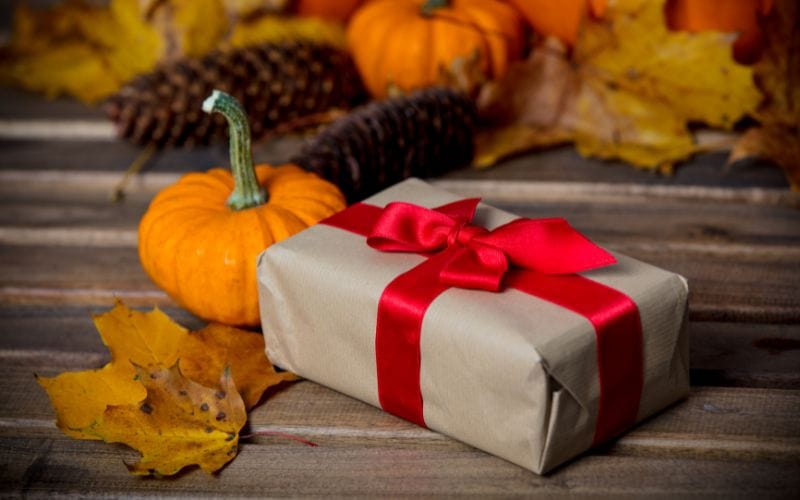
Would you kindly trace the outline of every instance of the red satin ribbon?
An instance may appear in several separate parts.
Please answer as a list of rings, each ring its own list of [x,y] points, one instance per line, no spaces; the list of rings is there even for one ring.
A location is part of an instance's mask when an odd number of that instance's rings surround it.
[[[382,251],[419,253],[428,257],[423,263],[400,275],[387,286],[379,301],[376,331],[376,357],[379,400],[386,411],[425,427],[420,386],[420,337],[422,322],[428,307],[439,294],[452,287],[499,291],[503,284],[566,308],[587,318],[595,328],[600,392],[594,444],[613,438],[636,420],[643,382],[641,321],[635,302],[620,292],[574,273],[614,264],[614,257],[588,240],[562,219],[518,219],[490,231],[471,224],[479,199],[468,199],[449,204],[432,210],[407,203],[390,203],[385,209],[365,204],[356,204],[322,222],[367,237],[368,245]]]

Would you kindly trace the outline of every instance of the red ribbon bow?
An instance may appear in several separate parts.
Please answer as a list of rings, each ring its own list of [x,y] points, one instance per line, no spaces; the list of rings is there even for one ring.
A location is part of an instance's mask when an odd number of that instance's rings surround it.
[[[387,252],[408,252],[425,253],[441,251],[449,247],[457,247],[439,273],[439,282],[456,287],[499,292],[503,278],[510,265],[550,275],[571,274],[615,264],[616,258],[590,241],[572,227],[562,218],[538,219],[516,219],[491,231],[471,223],[480,198],[462,200],[433,209],[397,201],[387,205],[373,227],[367,241],[371,247]]]

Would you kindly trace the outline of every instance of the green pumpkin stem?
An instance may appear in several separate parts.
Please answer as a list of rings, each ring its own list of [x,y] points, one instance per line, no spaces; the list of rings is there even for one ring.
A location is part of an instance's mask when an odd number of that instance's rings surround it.
[[[232,96],[219,90],[214,90],[210,96],[203,102],[202,109],[207,113],[217,112],[225,116],[229,125],[231,169],[234,181],[234,189],[227,201],[227,206],[234,210],[241,210],[251,208],[265,203],[267,199],[267,193],[259,184],[256,176],[251,153],[251,138],[250,129],[246,114],[240,103]]]
[[[450,4],[450,0],[428,0],[423,3],[421,7],[421,11],[422,15],[430,17],[434,14],[435,10],[442,8],[448,7]]]

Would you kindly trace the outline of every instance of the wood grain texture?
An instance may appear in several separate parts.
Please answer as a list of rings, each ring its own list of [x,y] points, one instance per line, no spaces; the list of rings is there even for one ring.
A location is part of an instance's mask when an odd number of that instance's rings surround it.
[[[754,259],[729,256],[722,260],[717,256],[685,249],[681,252],[664,251],[648,242],[641,246],[598,241],[612,249],[683,275],[688,278],[691,286],[690,317],[697,320],[740,321],[764,323],[790,323],[800,321],[800,268],[791,264],[796,261],[784,255]],[[120,246],[97,247],[88,252],[83,246],[0,245],[0,302],[31,303],[54,301],[61,303],[107,303],[116,296],[139,304],[171,304],[149,279],[140,267],[136,248]],[[736,273],[729,272],[734,266]]]
[[[638,426],[613,443],[590,452],[543,478],[444,436],[409,424],[370,406],[308,381],[273,390],[269,399],[252,413],[248,431],[275,430],[294,433],[321,444],[313,449],[278,437],[260,436],[246,440],[238,457],[216,477],[194,470],[169,480],[144,480],[127,475],[123,461],[135,461],[138,455],[125,447],[69,440],[56,429],[48,400],[31,375],[99,367],[109,359],[89,317],[110,307],[118,297],[135,306],[159,305],[183,324],[195,329],[203,323],[178,307],[142,273],[136,254],[136,224],[154,194],[186,172],[228,164],[224,145],[159,154],[131,184],[124,204],[109,204],[108,196],[140,149],[110,139],[101,111],[67,100],[46,101],[23,92],[0,88],[0,394],[0,497],[134,497],[420,495],[643,497],[744,497],[793,498],[800,489],[800,202],[800,195],[788,191],[782,172],[767,163],[750,161],[724,167],[724,152],[697,156],[668,178],[621,164],[582,159],[569,147],[511,159],[488,171],[459,170],[433,182],[465,196],[480,196],[489,203],[527,217],[564,216],[585,233],[608,247],[688,276],[692,290],[690,333],[691,396]],[[303,138],[291,137],[255,145],[255,160],[280,164],[300,148]]]
[[[252,413],[251,430],[271,429],[292,432],[313,440],[321,446],[310,448],[274,437],[259,437],[243,443],[240,455],[215,478],[194,470],[169,481],[144,481],[127,475],[122,462],[135,460],[136,454],[122,447],[68,440],[54,428],[44,394],[33,395],[44,412],[26,412],[18,417],[4,407],[0,430],[0,486],[8,492],[32,494],[69,493],[116,495],[165,494],[183,496],[202,494],[268,494],[272,495],[367,494],[403,495],[459,493],[463,494],[584,493],[598,494],[643,493],[682,494],[785,493],[798,486],[797,468],[800,463],[800,424],[795,417],[800,401],[799,391],[772,391],[741,389],[696,389],[688,400],[637,427],[612,445],[589,453],[543,478],[451,439],[409,424],[367,405],[309,382],[290,385]],[[3,387],[12,399],[30,398],[35,392]]]
[[[800,324],[752,324],[705,322],[691,322],[689,326],[691,382],[696,386],[752,387],[800,389]],[[91,316],[108,310],[114,302],[110,298],[105,305],[73,306],[0,304],[0,366],[52,366],[46,375],[55,370],[72,370],[96,368],[108,361],[107,351],[96,332]],[[173,306],[163,309],[176,321],[191,329],[201,328],[203,322],[182,309]]]
[[[484,182],[488,180],[524,182],[534,181],[578,184],[593,180],[613,185],[634,184],[641,186],[706,186],[749,189],[753,188],[786,189],[788,184],[781,170],[763,161],[749,161],[725,167],[725,152],[698,155],[678,167],[674,175],[667,176],[632,168],[624,163],[582,158],[571,147],[563,147],[505,161],[488,170],[480,171],[465,167],[447,174],[443,178]],[[70,132],[67,126],[58,141],[48,140],[40,134],[25,139],[18,133],[3,135],[0,129],[0,169],[43,170],[56,169],[122,172],[142,149],[126,143],[104,139],[101,133],[96,140],[76,136],[74,140],[64,140],[64,135]],[[183,172],[228,165],[227,147],[223,144],[209,146],[159,152],[148,164],[148,170],[155,172]],[[288,136],[255,143],[253,149],[254,161],[279,164],[284,163],[299,151],[306,139],[301,136]],[[3,119],[0,112],[0,121],[7,128],[12,128],[13,123]],[[103,121],[96,121],[96,128],[102,129]],[[30,124],[20,122],[20,126],[31,128]]]
[[[704,243],[722,245],[742,244],[800,246],[800,210],[790,206],[766,204],[732,204],[699,198],[693,200],[652,197],[646,200],[617,197],[612,200],[597,201],[589,192],[584,199],[556,199],[549,197],[525,196],[523,201],[507,201],[497,196],[497,192],[474,185],[469,192],[466,184],[462,184],[460,194],[482,196],[485,202],[526,217],[565,217],[574,225],[594,238],[609,239],[639,237],[685,243]],[[120,177],[91,173],[58,173],[34,175],[0,171],[0,227],[106,227],[134,229],[155,192],[166,184],[177,180],[177,176],[151,174],[133,183],[128,197],[121,203],[109,203],[108,194]]]
[[[135,460],[135,454],[97,442],[76,442],[53,436],[25,440],[3,437],[0,441],[0,464],[14,454],[14,465],[1,472],[0,485],[10,493],[39,497],[55,493],[88,496],[134,497],[167,495],[185,497],[224,496],[406,496],[479,495],[484,496],[539,495],[549,497],[571,495],[607,496],[657,494],[664,496],[716,496],[720,497],[764,495],[784,498],[800,484],[795,463],[607,455],[589,455],[545,477],[539,477],[501,460],[465,446],[444,450],[434,447],[403,444],[388,440],[374,446],[328,445],[312,448],[278,442],[242,446],[240,455],[216,477],[194,471],[166,481],[146,480],[129,476],[122,462]]]

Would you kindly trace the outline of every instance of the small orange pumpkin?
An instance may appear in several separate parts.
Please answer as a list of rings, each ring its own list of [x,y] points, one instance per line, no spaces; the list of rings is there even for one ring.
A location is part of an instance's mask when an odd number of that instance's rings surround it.
[[[733,45],[734,58],[739,62],[746,64],[755,62],[760,56],[764,43],[764,34],[759,23],[759,16],[764,16],[770,13],[773,8],[774,0],[669,0],[665,6],[665,15],[669,29],[693,32],[709,31],[708,30],[740,33]]]
[[[275,167],[264,165],[253,167],[250,149],[250,135],[244,110],[234,98],[216,90],[202,106],[206,112],[221,112],[228,120],[230,127],[232,172],[219,168],[203,173],[189,173],[156,195],[139,224],[139,256],[144,269],[154,282],[178,303],[201,318],[233,325],[254,326],[259,324],[256,271],[256,260],[259,253],[271,244],[282,240],[345,208],[344,197],[336,186],[294,165]]]
[[[543,36],[554,36],[560,39],[569,46],[573,46],[577,39],[578,33],[582,20],[589,14],[597,18],[602,17],[607,7],[608,0],[507,0],[512,4],[517,7],[536,33]]]
[[[295,14],[306,17],[318,17],[334,21],[345,22],[355,11],[364,0],[297,0],[294,5]]]
[[[367,88],[376,97],[386,97],[389,86],[393,85],[406,92],[437,83],[442,68],[449,69],[456,58],[468,58],[478,52],[483,73],[490,78],[501,77],[506,71],[510,61],[521,57],[524,44],[524,25],[520,16],[512,6],[497,0],[374,0],[356,11],[348,26],[347,33],[348,46]]]

